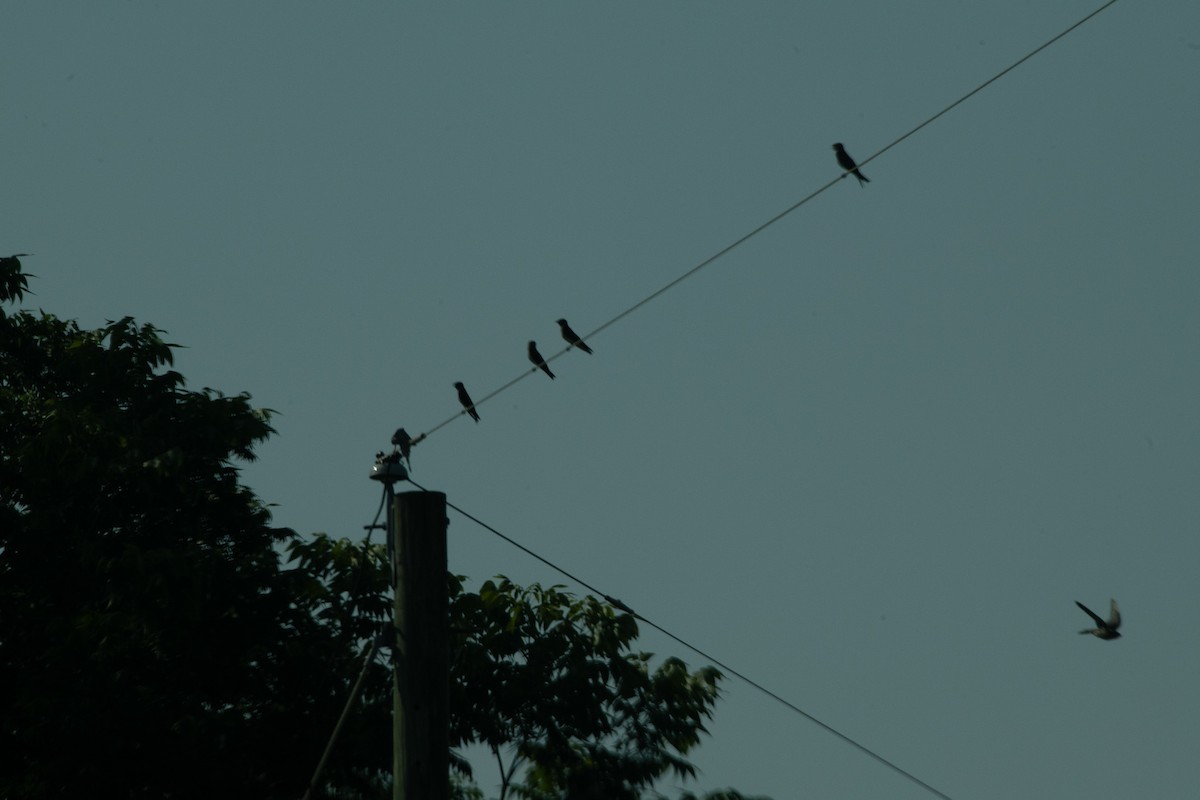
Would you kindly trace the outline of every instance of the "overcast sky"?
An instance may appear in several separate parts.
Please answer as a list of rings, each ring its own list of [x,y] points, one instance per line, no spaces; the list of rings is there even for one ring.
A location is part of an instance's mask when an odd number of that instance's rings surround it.
[[[957,799],[1195,797],[1200,721],[1200,529],[1200,154],[1200,3],[1124,0],[863,169],[871,183],[845,180],[589,341],[596,353],[569,352],[552,362],[556,381],[536,373],[435,432],[412,453],[415,479]],[[0,66],[0,254],[27,251],[36,306],[94,327],[127,314],[166,329],[191,387],[251,392],[256,404],[278,410],[278,432],[243,475],[284,526],[359,538],[379,503],[370,463],[396,426],[427,432],[456,413],[455,380],[478,399],[529,369],[525,342],[535,339],[546,356],[561,350],[556,318],[589,333],[839,175],[833,141],[862,161],[1097,7],[1100,1],[650,3],[18,3],[5,8]],[[697,761],[697,791],[728,786],[777,798],[927,798],[929,794],[747,686],[730,679]],[[450,566],[473,586],[495,574],[552,584],[564,579],[460,516],[451,516]],[[1073,601],[1106,611],[1110,596],[1122,602],[1125,637],[1108,643],[1076,633],[1091,623]],[[648,630],[639,645],[701,666],[699,658]],[[498,775],[481,761],[478,782],[494,796]]]

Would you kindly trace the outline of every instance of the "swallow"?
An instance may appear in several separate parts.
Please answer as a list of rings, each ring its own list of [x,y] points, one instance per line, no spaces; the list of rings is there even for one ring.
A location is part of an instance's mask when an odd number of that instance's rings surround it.
[[[550,369],[538,350],[535,342],[531,340],[528,344],[528,356],[531,362],[547,374],[551,379],[555,379],[555,375]]]
[[[411,468],[410,453],[411,453],[412,439],[404,428],[398,428],[391,438],[391,443],[395,446],[407,465]]]
[[[855,161],[845,150],[841,143],[836,143],[832,146],[835,151],[838,163],[845,171],[854,175],[858,180],[861,186],[866,182],[871,182],[859,170]]]
[[[454,385],[457,390],[458,399],[466,411],[477,422],[479,423],[480,417],[475,408],[472,400],[466,390],[463,382],[456,382]]]
[[[556,321],[560,327],[563,337],[570,345],[578,348],[587,353],[592,354],[592,350],[570,327],[565,319],[560,319]]]
[[[1117,602],[1112,598],[1109,619],[1106,621],[1081,603],[1076,600],[1076,605],[1091,617],[1095,622],[1097,627],[1093,629],[1085,629],[1080,631],[1081,634],[1091,634],[1101,639],[1108,640],[1118,638],[1122,635],[1117,630],[1121,623],[1121,617]]]

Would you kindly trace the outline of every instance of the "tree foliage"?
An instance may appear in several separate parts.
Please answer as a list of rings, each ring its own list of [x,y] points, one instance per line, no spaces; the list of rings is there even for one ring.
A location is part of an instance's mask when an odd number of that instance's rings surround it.
[[[4,310],[27,292],[27,276],[5,258],[0,261],[0,683],[0,797],[14,799],[80,796],[135,798],[300,798],[362,663],[362,652],[391,614],[386,547],[273,528],[267,507],[239,482],[238,468],[271,433],[270,412],[253,408],[249,396],[187,390],[160,330],[125,317],[92,331],[45,313]],[[468,593],[458,577],[448,576],[451,605],[451,739],[454,746],[483,745],[498,759],[500,796],[533,800],[644,797],[659,778],[695,774],[685,755],[697,745],[718,695],[716,669],[690,670],[676,658],[652,666],[650,654],[635,652],[636,620],[591,597],[576,598],[556,587],[518,586],[502,577]],[[362,798],[390,796],[392,683],[386,649],[369,667],[362,698],[342,733],[320,789],[324,797]],[[462,758],[454,760],[457,797],[483,798]],[[721,792],[711,800],[736,800],[736,792]]]
[[[696,771],[684,756],[699,743],[718,696],[719,671],[709,667],[690,672],[682,661],[669,657],[653,668],[651,654],[632,649],[639,631],[635,619],[590,596],[577,598],[558,587],[520,586],[503,577],[484,582],[477,593],[464,591],[462,577],[450,575],[449,580],[451,645],[450,740],[453,747],[482,745],[492,753],[498,768],[499,799],[575,800],[659,797],[652,788],[661,777],[691,778]],[[385,594],[388,570],[384,545],[361,547],[319,536],[313,541],[292,544],[292,556],[325,577],[326,585],[343,588],[326,596],[328,616],[348,618],[356,593]],[[484,798],[464,760],[455,758],[457,798]],[[384,693],[390,678],[382,662],[371,678],[378,694]],[[705,794],[704,800],[743,800],[742,795],[732,790]],[[328,556],[340,554],[340,566],[330,563]],[[700,800],[695,794],[684,793],[679,800]]]
[[[0,311],[0,686],[1,796],[9,798],[79,796],[148,797],[299,797],[328,732],[314,722],[337,719],[358,641],[356,628],[323,618],[312,575],[281,569],[278,547],[298,539],[293,531],[272,527],[266,507],[239,482],[235,461],[253,459],[253,448],[270,434],[269,412],[251,408],[249,396],[187,391],[160,331],[125,318],[91,331],[53,315]],[[389,758],[386,740],[375,748],[345,749],[337,769],[347,773]],[[8,269],[0,278],[0,300],[21,300],[26,277]]]
[[[649,654],[630,650],[638,632],[635,619],[591,597],[577,599],[555,587],[520,587],[504,579],[485,582],[477,594],[458,594],[452,602],[454,626],[465,631],[452,654],[454,681],[451,694],[453,713],[452,742],[485,744],[495,755],[502,768],[501,791],[536,800],[555,798],[633,798],[667,773],[689,778],[695,770],[682,756],[698,743],[717,696],[718,671],[706,667],[692,674],[679,659],[668,659],[652,671]]]

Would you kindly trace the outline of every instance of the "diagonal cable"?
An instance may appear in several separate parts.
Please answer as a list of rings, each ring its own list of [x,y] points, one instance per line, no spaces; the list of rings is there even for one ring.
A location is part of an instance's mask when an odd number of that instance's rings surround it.
[[[373,637],[366,651],[362,668],[352,688],[349,696],[317,765],[302,800],[308,800],[313,797],[324,769],[341,733],[343,727],[357,699],[367,673],[377,651],[381,636]]]
[[[844,171],[840,176],[822,186],[740,238],[715,253],[583,336],[585,340],[598,334],[673,288],[784,218],[850,174]],[[907,132],[897,138],[858,164],[861,168],[927,126],[1072,32],[1117,2],[1117,0],[1108,1],[997,73]],[[535,365],[473,403],[477,407],[505,391],[537,370]],[[416,445],[434,433],[467,413],[464,408],[413,439],[411,444]],[[570,351],[569,345],[544,360],[547,364]]]
[[[447,501],[446,505],[453,510],[603,599],[611,605],[633,616],[738,679],[850,745],[942,800],[953,800],[953,798],[871,749],[818,718],[693,644],[643,616],[620,600],[611,596],[503,533],[474,515]],[[422,491],[429,491],[409,478],[409,482]]]

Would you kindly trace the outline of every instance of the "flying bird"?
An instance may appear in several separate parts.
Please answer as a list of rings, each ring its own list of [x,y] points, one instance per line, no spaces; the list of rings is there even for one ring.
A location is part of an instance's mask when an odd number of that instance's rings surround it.
[[[858,180],[861,186],[866,182],[871,182],[859,170],[855,161],[846,151],[841,143],[836,143],[832,146],[836,153],[838,164],[846,171],[853,174]]]
[[[565,319],[560,319],[556,321],[560,328],[564,339],[571,345],[578,348],[587,353],[592,354],[592,350],[571,328]]]
[[[1091,617],[1095,622],[1097,627],[1093,629],[1085,629],[1080,631],[1081,634],[1091,634],[1101,639],[1108,640],[1118,638],[1122,635],[1117,630],[1121,623],[1121,617],[1117,602],[1112,598],[1109,619],[1105,620],[1077,600],[1076,605]]]
[[[457,390],[458,399],[466,411],[477,422],[479,423],[480,417],[475,408],[472,400],[466,390],[463,382],[456,382],[454,385]]]
[[[555,375],[550,369],[538,350],[535,342],[531,340],[528,344],[528,356],[531,362],[547,374],[551,379],[555,379]]]
[[[391,443],[395,446],[407,465],[411,470],[410,452],[411,454],[412,438],[404,428],[398,428],[391,438]]]

